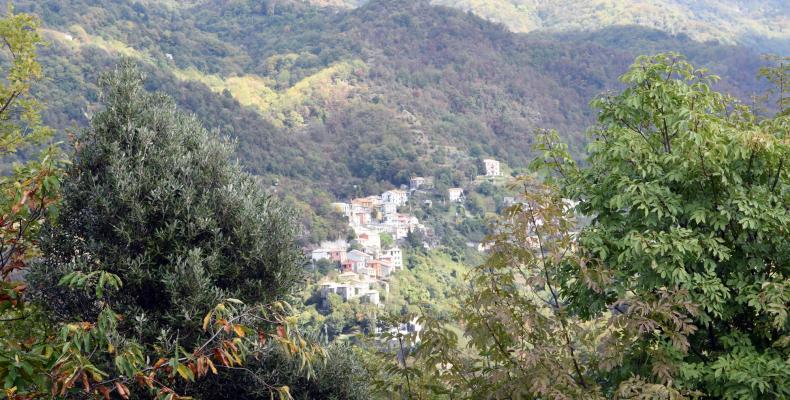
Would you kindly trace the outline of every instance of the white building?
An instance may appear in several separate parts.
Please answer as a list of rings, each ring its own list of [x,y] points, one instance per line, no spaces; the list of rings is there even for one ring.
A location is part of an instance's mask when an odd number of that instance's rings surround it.
[[[353,250],[347,253],[347,262],[352,272],[359,273],[367,266],[367,262],[373,259],[373,257],[361,251],[357,250]]]
[[[413,191],[417,190],[421,188],[429,188],[433,187],[433,177],[411,177],[409,183],[409,190]]]
[[[363,303],[368,303],[377,305],[380,304],[380,298],[378,290],[366,288],[369,286],[365,283],[355,284],[330,282],[326,282],[320,285],[320,289],[321,295],[324,301],[326,301],[330,293],[336,294],[342,298],[344,302],[358,298]]]
[[[320,249],[316,249],[311,252],[311,260],[315,262],[324,259],[330,259],[330,254],[329,250],[322,248],[318,248]]]
[[[400,323],[396,326],[391,327],[388,331],[390,333],[394,336],[399,333],[402,334],[415,334],[415,342],[418,343],[421,341],[420,335],[423,327],[418,321],[417,317],[406,323]],[[388,341],[387,345],[400,351],[397,339],[393,338]],[[398,357],[402,357],[402,355],[398,353]]]
[[[409,186],[410,190],[416,190],[418,189],[426,183],[426,179],[423,177],[413,177],[411,178],[410,179]]]
[[[352,294],[351,285],[343,283],[329,282],[325,282],[320,285],[320,292],[323,299],[326,300],[329,294],[332,293],[336,294],[341,297],[345,302],[352,298]]]
[[[363,303],[368,303],[376,305],[380,304],[379,292],[376,290],[371,289],[364,292],[360,295],[360,302]]]
[[[393,203],[384,203],[382,206],[382,212],[384,216],[384,217],[386,221],[387,216],[392,216],[397,213],[397,204]]]
[[[381,198],[384,203],[391,203],[400,206],[406,204],[408,200],[408,192],[401,190],[390,190],[382,193]]]
[[[485,170],[485,176],[501,176],[500,167],[500,162],[496,160],[492,159],[484,159],[483,162]]]
[[[379,233],[369,230],[367,230],[359,234],[358,233],[357,241],[363,248],[366,252],[373,253],[377,253],[381,248],[381,241]]]
[[[319,247],[330,251],[335,250],[346,250],[349,246],[348,242],[342,238],[337,240],[330,241],[326,240],[320,242]]]
[[[401,249],[394,247],[389,249],[383,250],[381,257],[382,261],[388,261],[395,269],[399,270],[403,269],[403,258]]]
[[[338,281],[327,281],[320,284],[318,289],[325,303],[330,293],[340,296],[345,302],[354,299],[358,299],[363,303],[369,303],[378,305],[380,301],[379,291],[375,289],[376,281],[366,276],[362,276],[351,272],[346,272],[338,276]]]
[[[409,228],[408,225],[402,223],[397,217],[393,217],[385,216],[385,220],[382,225],[383,231],[389,233],[393,238],[397,240],[401,239],[406,238],[409,232]]]
[[[311,252],[311,259],[314,261],[318,261],[323,259],[327,259],[336,262],[344,262],[346,259],[346,249],[349,247],[348,242],[342,239],[340,239],[333,241],[322,241],[319,246]]]
[[[494,244],[489,242],[482,242],[484,243],[479,243],[477,246],[477,251],[483,253],[485,253],[492,249]]]
[[[390,277],[392,273],[398,269],[395,267],[391,261],[391,258],[387,258],[383,257],[381,259],[380,257],[381,265],[381,277],[384,278]]]
[[[448,198],[450,202],[460,202],[464,200],[464,192],[463,188],[449,188],[448,191]]]

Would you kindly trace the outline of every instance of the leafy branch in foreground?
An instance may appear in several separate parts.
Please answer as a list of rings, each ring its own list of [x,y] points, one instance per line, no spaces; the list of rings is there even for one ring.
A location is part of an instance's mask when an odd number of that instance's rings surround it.
[[[787,286],[790,263],[789,207],[790,177],[785,164],[790,152],[788,115],[779,114],[771,118],[757,119],[749,108],[709,88],[713,78],[675,54],[664,54],[653,57],[643,57],[621,78],[629,87],[618,95],[603,97],[594,103],[600,109],[599,122],[590,151],[589,165],[560,182],[565,195],[580,202],[577,211],[592,218],[590,225],[580,232],[579,246],[587,257],[599,260],[611,276],[603,290],[596,293],[569,279],[563,289],[573,297],[573,310],[581,315],[595,317],[615,304],[626,311],[639,333],[639,341],[620,343],[620,365],[605,378],[625,379],[636,372],[648,382],[723,398],[785,397],[790,395],[787,339],[790,329],[786,315],[790,297]],[[663,316],[653,314],[653,310],[664,310]],[[570,268],[568,278],[578,271]]]
[[[709,88],[715,77],[695,68],[675,53],[639,58],[621,80],[628,86],[621,93],[603,96],[592,103],[601,111],[586,165],[575,165],[554,131],[540,132],[539,145],[546,156],[535,161],[535,168],[549,168],[548,185],[525,184],[520,202],[507,210],[491,238],[492,248],[488,260],[470,274],[470,287],[456,314],[469,341],[468,349],[446,350],[458,339],[441,324],[427,324],[421,335],[437,339],[416,344],[412,362],[437,379],[408,392],[459,398],[559,398],[673,399],[707,397],[727,399],[790,398],[790,284],[790,173],[785,163],[790,155],[789,117],[783,111],[770,118],[757,118],[749,108]],[[787,82],[787,70],[782,65],[766,74],[774,82]]]
[[[53,216],[55,209],[52,205],[57,201],[63,162],[55,146],[43,149],[39,158],[20,162],[27,156],[19,153],[35,151],[52,137],[52,130],[41,124],[41,106],[30,92],[31,85],[42,78],[41,68],[36,58],[36,50],[44,43],[37,31],[38,22],[34,17],[24,14],[15,14],[9,5],[8,14],[0,20],[0,38],[3,44],[0,55],[8,64],[0,84],[0,159],[5,170],[0,178],[0,263],[0,312],[6,312],[19,305],[22,293],[26,287],[17,277],[27,266],[27,260],[37,253],[37,236],[43,220]]]
[[[4,75],[0,81],[0,161],[3,171],[0,181],[0,381],[7,397],[15,397],[17,392],[29,384],[36,384],[45,381],[42,373],[48,369],[48,350],[40,348],[31,351],[47,327],[47,322],[36,307],[26,303],[27,284],[22,280],[28,269],[30,259],[39,255],[38,236],[43,222],[56,217],[60,183],[64,163],[55,145],[42,148],[51,137],[52,131],[41,123],[41,105],[30,91],[31,86],[42,78],[41,68],[36,57],[36,51],[43,43],[37,29],[38,21],[30,15],[14,13],[10,5],[6,15],[0,21],[0,37],[3,45],[0,49],[0,58],[4,60]],[[40,150],[40,156],[34,159],[30,156]]]
[[[327,355],[321,347],[306,341],[296,328],[292,310],[287,303],[278,302],[268,306],[248,306],[236,299],[224,299],[203,318],[203,330],[207,335],[205,340],[188,352],[176,341],[169,355],[159,348],[150,349],[136,341],[125,337],[118,331],[118,323],[123,318],[111,309],[108,303],[104,303],[96,322],[62,323],[48,332],[40,339],[32,338],[27,345],[29,351],[21,356],[17,353],[2,370],[7,398],[24,399],[45,396],[71,397],[77,393],[90,394],[108,399],[116,395],[122,398],[131,398],[133,393],[148,392],[156,398],[169,400],[189,397],[179,395],[178,387],[205,377],[209,374],[217,374],[219,369],[240,369],[249,358],[266,357],[276,347],[289,356],[297,358],[310,379],[315,364],[324,361]],[[75,272],[62,277],[61,284],[94,292],[109,293],[122,288],[118,276],[102,272],[87,274]],[[288,386],[273,386],[262,382],[268,390],[283,399],[291,398]]]
[[[207,337],[189,352],[177,342],[172,345],[172,354],[152,353],[138,342],[123,337],[117,330],[117,322],[122,318],[105,303],[95,323],[82,322],[62,324],[59,338],[63,348],[49,350],[60,354],[55,359],[50,375],[52,395],[64,396],[74,390],[98,395],[108,399],[115,393],[122,398],[130,398],[133,384],[139,389],[146,389],[158,399],[180,399],[189,398],[178,394],[176,386],[184,382],[193,382],[211,374],[217,375],[219,369],[242,369],[247,359],[266,357],[274,345],[290,356],[296,357],[309,378],[313,373],[314,363],[323,361],[326,356],[324,349],[313,343],[308,343],[298,331],[292,309],[287,303],[277,302],[267,306],[249,306],[237,299],[229,298],[218,304],[206,314],[202,321],[202,328]],[[87,274],[75,272],[62,277],[61,284],[75,288],[88,288],[97,294],[121,289],[120,279],[115,275],[104,272]],[[266,389],[284,399],[291,398],[289,386],[274,386],[262,381]]]

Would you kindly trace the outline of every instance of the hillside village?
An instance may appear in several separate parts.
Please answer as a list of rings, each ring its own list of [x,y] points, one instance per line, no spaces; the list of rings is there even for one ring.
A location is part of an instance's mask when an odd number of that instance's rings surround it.
[[[417,217],[405,211],[410,198],[416,194],[435,191],[432,177],[411,177],[408,186],[386,191],[378,195],[356,198],[347,203],[343,202],[332,203],[332,207],[346,218],[356,238],[350,244],[347,240],[323,241],[309,254],[313,264],[325,260],[336,265],[341,273],[334,279],[326,278],[318,284],[322,301],[325,303],[330,294],[336,294],[345,301],[357,299],[362,303],[380,305],[380,290],[389,292],[389,281],[392,274],[404,268],[403,252],[398,245],[399,241],[406,239],[410,233],[420,232],[426,237],[433,237],[433,230],[419,221]],[[486,177],[501,177],[500,161],[485,158],[482,162]],[[452,187],[445,193],[447,201],[459,204],[465,200],[464,188]],[[431,206],[431,200],[424,200],[426,206]],[[423,243],[424,247],[429,247],[428,243]]]

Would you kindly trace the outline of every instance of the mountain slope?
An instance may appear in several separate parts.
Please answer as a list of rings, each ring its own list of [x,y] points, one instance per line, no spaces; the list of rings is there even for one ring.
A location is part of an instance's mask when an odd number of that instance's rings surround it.
[[[432,0],[433,4],[446,6],[473,13],[494,22],[503,24],[515,32],[530,32],[542,30],[557,32],[584,30],[591,31],[614,26],[633,25],[656,29],[673,34],[684,34],[698,41],[718,41],[729,44],[739,44],[755,48],[762,52],[787,53],[790,49],[790,3],[780,0],[569,0],[540,1],[536,0]],[[322,1],[316,0],[312,3],[342,7],[354,7],[360,5],[361,0],[346,0]]]
[[[529,0],[434,0],[434,3],[455,7],[465,11],[470,11],[493,21],[500,22],[517,32],[527,32],[543,29],[554,31],[583,30],[596,30],[604,27],[620,25],[637,25],[657,29],[674,34],[685,34],[698,41],[720,41],[726,43],[756,46],[762,51],[788,51],[790,44],[790,3],[779,0],[760,1],[756,0],[743,1],[727,0],[588,0],[584,1],[570,0],[545,1]]]
[[[592,32],[514,34],[478,17],[423,1],[375,1],[347,12],[282,2],[274,11],[266,4],[244,1],[201,1],[191,5],[159,1],[101,4],[88,1],[19,2],[19,8],[42,16],[52,44],[44,58],[53,80],[41,89],[51,106],[47,119],[57,126],[84,125],[95,104],[95,77],[121,55],[134,57],[149,71],[151,88],[164,89],[207,124],[239,140],[239,158],[251,171],[280,181],[284,191],[291,185],[347,196],[358,190],[367,192],[406,182],[410,175],[433,174],[441,185],[458,185],[476,174],[478,156],[498,157],[516,168],[530,162],[532,133],[536,128],[554,127],[574,143],[580,156],[585,130],[595,119],[587,102],[599,93],[620,87],[616,79],[638,54],[670,50],[685,52],[697,64],[705,65],[725,77],[723,89],[745,99],[760,87],[753,76],[760,64],[756,53],[742,47],[705,43],[640,27],[615,27]],[[300,193],[304,197],[324,199],[328,196]]]

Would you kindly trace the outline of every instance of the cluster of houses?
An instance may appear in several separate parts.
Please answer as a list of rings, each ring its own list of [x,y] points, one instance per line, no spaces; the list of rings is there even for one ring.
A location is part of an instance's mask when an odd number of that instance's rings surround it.
[[[396,241],[407,237],[410,232],[419,231],[429,231],[415,216],[402,212],[412,193],[433,187],[433,177],[411,177],[408,188],[404,185],[401,189],[389,190],[377,195],[352,199],[349,203],[340,202],[332,203],[333,208],[344,215],[347,219],[356,236],[354,249],[345,241],[322,242],[311,254],[312,261],[328,260],[338,265],[342,273],[334,280],[327,280],[319,284],[320,292],[324,301],[330,293],[338,294],[344,301],[355,299],[374,304],[379,304],[379,293],[377,288],[388,290],[388,279],[394,271],[403,269],[402,251],[394,244],[386,248],[382,247],[381,234],[387,234]],[[484,159],[485,176],[495,177],[501,175],[499,162],[492,159]],[[460,202],[465,200],[463,188],[448,188],[448,200],[452,202]]]
[[[328,242],[322,242],[319,247],[311,252],[312,261],[328,260],[340,266],[341,274],[334,280],[328,280],[321,282],[319,286],[322,299],[325,301],[330,293],[338,294],[344,301],[359,299],[362,303],[380,304],[378,287],[388,291],[389,286],[388,279],[394,271],[403,269],[403,257],[401,249],[396,246],[382,249],[379,233],[363,233],[358,236],[357,242],[362,248],[351,248],[347,242],[343,240]]]
[[[405,238],[411,232],[417,229],[425,230],[424,226],[420,224],[417,218],[407,213],[398,212],[398,208],[406,204],[409,198],[409,192],[402,189],[396,189],[387,191],[378,196],[371,196],[353,199],[350,203],[332,203],[334,208],[348,218],[351,227],[361,242],[365,241],[367,237],[376,237],[382,233],[386,233],[390,235],[396,240]]]
[[[402,251],[396,246],[385,249],[366,247],[371,245],[373,236],[369,236],[367,246],[362,249],[350,249],[346,241],[340,240],[332,242],[322,242],[320,247],[311,252],[312,261],[328,260],[339,265],[342,272],[351,272],[374,279],[388,278],[396,270],[403,269],[403,262]],[[380,239],[376,236],[378,243]]]
[[[314,262],[325,259],[338,264],[342,273],[336,280],[328,280],[320,284],[320,290],[324,301],[330,293],[338,294],[345,301],[354,299],[375,304],[379,304],[379,294],[376,287],[388,288],[387,280],[394,271],[403,269],[403,257],[401,249],[394,243],[388,247],[382,246],[381,234],[388,234],[395,241],[406,238],[409,232],[426,229],[416,217],[407,213],[399,212],[399,208],[407,204],[410,192],[431,183],[428,178],[412,178],[409,190],[401,189],[389,190],[379,195],[352,199],[350,203],[333,203],[332,206],[346,217],[356,236],[355,245],[353,250],[346,241],[322,242],[310,255]]]
[[[361,303],[368,303],[376,305],[380,305],[379,287],[382,287],[388,293],[389,286],[387,282],[380,282],[365,275],[361,275],[353,272],[344,272],[337,277],[336,280],[322,282],[319,286],[321,297],[326,308],[326,302],[330,293],[337,294],[343,301],[347,301],[358,298]]]

